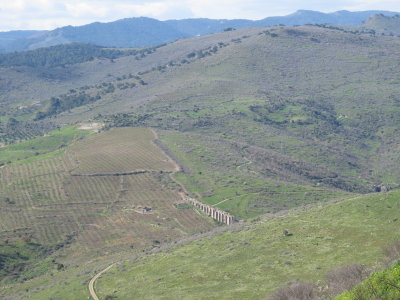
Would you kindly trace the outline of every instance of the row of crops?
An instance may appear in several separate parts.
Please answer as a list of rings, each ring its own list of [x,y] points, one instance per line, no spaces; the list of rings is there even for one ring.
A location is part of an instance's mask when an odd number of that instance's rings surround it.
[[[103,253],[118,246],[122,249],[140,248],[175,239],[185,235],[210,229],[213,225],[211,221],[189,209],[179,209],[174,205],[181,200],[178,193],[163,186],[153,172],[123,176],[74,176],[75,172],[94,173],[98,172],[119,173],[127,170],[144,169],[155,171],[172,171],[175,166],[152,142],[154,135],[150,130],[123,128],[90,136],[87,140],[77,143],[56,157],[19,164],[10,164],[0,169],[0,237],[9,239],[29,237],[30,240],[43,244],[61,243],[74,236],[75,249],[80,249],[84,253]],[[145,207],[150,211],[142,213]]]

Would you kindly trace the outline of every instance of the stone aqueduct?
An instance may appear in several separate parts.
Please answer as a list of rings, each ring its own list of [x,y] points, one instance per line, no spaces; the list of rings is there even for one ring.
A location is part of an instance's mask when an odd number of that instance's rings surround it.
[[[186,200],[193,205],[206,213],[207,215],[220,222],[228,225],[232,224],[235,220],[233,216],[226,212],[218,209],[209,205],[203,203],[195,199],[189,197],[185,197]]]

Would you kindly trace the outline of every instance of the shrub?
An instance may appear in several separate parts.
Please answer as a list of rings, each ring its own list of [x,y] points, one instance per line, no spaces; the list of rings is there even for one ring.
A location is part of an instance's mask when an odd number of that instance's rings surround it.
[[[384,253],[387,257],[389,261],[389,264],[397,260],[400,260],[400,240],[397,240],[391,245],[383,250]]]
[[[336,295],[348,290],[352,288],[358,284],[367,277],[368,273],[363,265],[357,264],[352,264],[350,265],[345,265],[332,270],[327,274],[327,279],[329,290],[332,295]]]
[[[315,287],[313,284],[309,283],[297,283],[284,287],[283,287],[277,290],[273,296],[268,299],[272,300],[310,300],[317,299],[315,293]]]

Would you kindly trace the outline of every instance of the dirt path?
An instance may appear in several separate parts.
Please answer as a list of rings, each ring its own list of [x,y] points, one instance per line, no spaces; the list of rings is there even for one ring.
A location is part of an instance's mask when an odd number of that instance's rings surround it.
[[[155,141],[159,141],[159,137],[157,133],[154,129],[150,128],[150,131],[153,133],[154,137],[154,138],[153,142],[157,148],[161,150],[166,157],[167,157],[168,161],[172,163],[174,167],[173,173],[179,172],[181,169],[179,165],[158,145]]]
[[[98,273],[90,280],[89,285],[88,284],[90,294],[93,300],[99,300],[99,299],[95,292],[94,286],[97,279],[103,274],[113,267],[116,263],[114,263],[112,264],[100,272]]]
[[[233,197],[225,199],[217,203],[212,205],[214,207],[219,205],[225,202],[238,198],[246,196],[251,195],[261,194],[261,192],[253,192],[255,193],[251,193],[240,195]]]

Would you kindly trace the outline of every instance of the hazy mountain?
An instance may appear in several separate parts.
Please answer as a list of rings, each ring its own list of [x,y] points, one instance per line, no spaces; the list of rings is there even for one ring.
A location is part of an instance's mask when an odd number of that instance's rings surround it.
[[[350,25],[358,25],[360,24],[371,16],[377,14],[382,14],[390,16],[397,14],[389,11],[370,11],[352,12],[344,10],[331,13],[324,13],[315,11],[307,10],[300,10],[296,12],[287,16],[281,17],[272,17],[257,21],[257,25],[266,26],[272,26],[278,24],[283,24],[288,26],[308,24],[327,24]]]
[[[0,32],[0,53],[6,51],[6,49],[12,45],[15,41],[21,39],[25,39],[35,35],[36,34],[40,33],[40,31],[28,30],[23,30],[19,31]]]
[[[0,51],[5,52],[29,50],[66,43],[86,43],[109,47],[137,47],[152,46],[170,42],[182,38],[221,32],[225,29],[230,28],[266,27],[283,24],[288,26],[310,24],[326,24],[359,25],[373,15],[380,14],[392,16],[397,13],[386,11],[368,11],[358,12],[340,11],[332,13],[325,13],[307,10],[300,10],[292,14],[280,17],[270,17],[260,20],[233,20],[193,19],[160,21],[146,17],[124,19],[108,23],[94,23],[78,27],[68,26],[46,32],[30,31],[0,33]]]
[[[31,50],[43,47],[53,46],[59,44],[77,42],[112,47],[136,47],[150,45],[156,45],[172,41],[184,37],[184,34],[162,22],[154,19],[141,17],[137,18],[124,19],[109,23],[100,23],[98,22],[78,27],[68,26],[56,29],[39,35],[31,36],[16,40],[8,47],[7,51]]]

